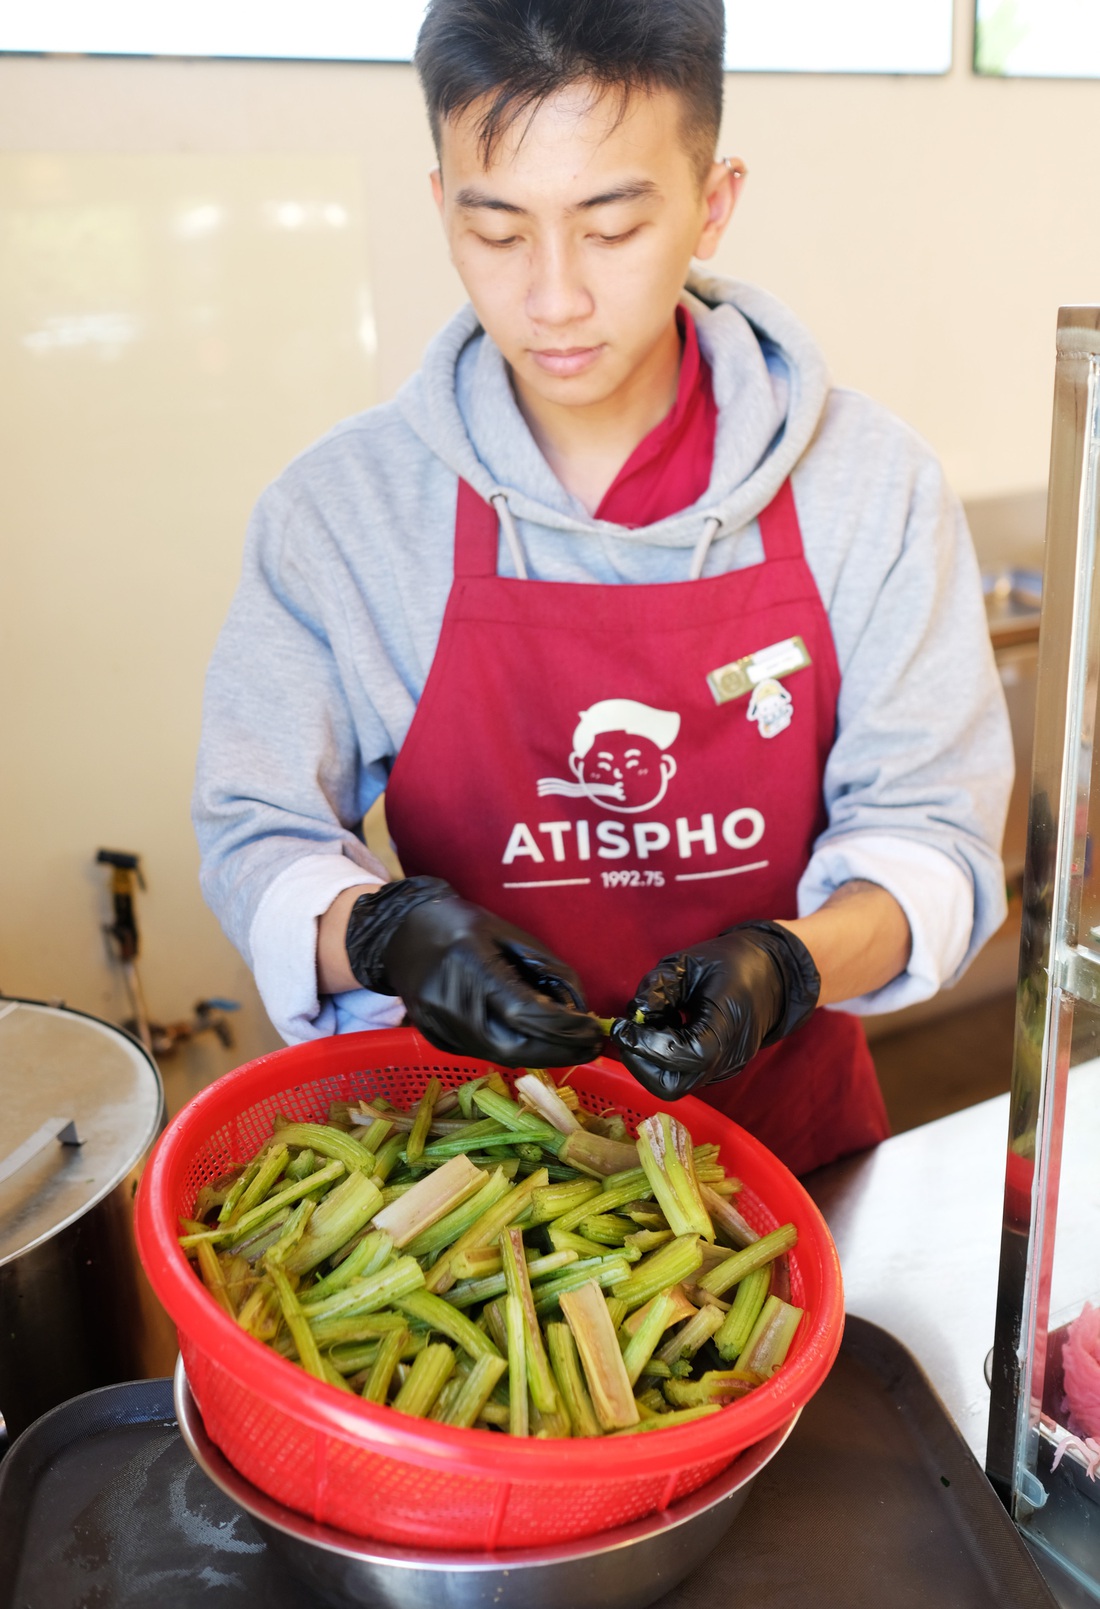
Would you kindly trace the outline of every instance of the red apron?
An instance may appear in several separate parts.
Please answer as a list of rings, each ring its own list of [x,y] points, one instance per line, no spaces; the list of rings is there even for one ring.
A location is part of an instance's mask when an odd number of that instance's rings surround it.
[[[492,507],[460,480],[455,531],[455,573],[430,674],[386,790],[388,826],[406,873],[442,876],[463,895],[533,933],[578,970],[592,1011],[619,1015],[657,959],[749,918],[794,918],[798,882],[825,821],[821,779],[834,736],[839,674],[828,618],[804,554],[792,490],[788,482],[760,517],[764,562],[712,578],[668,584],[605,585],[529,581],[497,576],[498,520]],[[799,1031],[759,1054],[740,1076],[708,1087],[703,1098],[741,1123],[799,1173],[880,1141],[890,1130],[862,1025],[851,1015],[821,1010]],[[707,675],[798,636],[810,662],[748,695],[717,703]]]

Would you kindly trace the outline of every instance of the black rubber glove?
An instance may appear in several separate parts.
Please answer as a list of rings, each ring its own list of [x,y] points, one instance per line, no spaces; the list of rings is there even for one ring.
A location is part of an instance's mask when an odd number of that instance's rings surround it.
[[[674,1100],[709,1083],[737,1074],[761,1047],[776,1042],[806,1021],[816,1006],[821,980],[808,950],[794,934],[776,923],[761,921],[738,925],[716,938],[662,959],[641,983],[625,1019],[616,1020],[610,1036],[622,1061],[645,1088],[662,1099]],[[639,1011],[645,1021],[633,1020]]]
[[[559,1066],[588,1061],[600,1052],[602,1031],[586,1011],[577,974],[531,936],[463,899],[442,879],[421,876],[391,883],[358,898],[352,907],[346,937],[349,964],[356,979],[369,990],[401,996],[410,1021],[439,1049],[513,1066]]]

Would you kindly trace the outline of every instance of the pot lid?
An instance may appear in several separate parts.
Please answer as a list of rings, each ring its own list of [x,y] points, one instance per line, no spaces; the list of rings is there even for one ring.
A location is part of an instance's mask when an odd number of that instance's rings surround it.
[[[124,1179],[153,1142],[163,1122],[164,1098],[159,1072],[147,1052],[120,1028],[64,1007],[0,998],[0,1098],[4,1110],[0,1131],[0,1265],[54,1235],[90,1209]]]

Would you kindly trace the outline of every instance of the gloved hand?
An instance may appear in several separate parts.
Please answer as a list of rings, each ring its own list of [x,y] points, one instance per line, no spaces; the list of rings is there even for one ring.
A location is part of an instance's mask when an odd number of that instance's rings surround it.
[[[662,959],[641,982],[625,1018],[616,1021],[610,1034],[620,1059],[646,1089],[662,1099],[675,1100],[691,1091],[739,1072],[759,1049],[782,1038],[807,1020],[817,1003],[821,980],[808,950],[791,931],[771,921],[741,923],[714,939]],[[644,1016],[640,1024],[633,1019],[638,1011]]]
[[[460,897],[444,880],[423,876],[390,883],[355,900],[346,933],[347,954],[353,975],[366,989],[401,996],[410,1020],[437,1048],[513,1066],[568,1065],[587,1061],[599,1053],[603,1034],[586,1010],[576,973],[531,936]]]

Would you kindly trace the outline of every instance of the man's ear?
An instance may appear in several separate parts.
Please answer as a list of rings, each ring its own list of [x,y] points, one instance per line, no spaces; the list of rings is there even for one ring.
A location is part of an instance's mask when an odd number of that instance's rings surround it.
[[[663,752],[661,756],[661,766],[665,776],[666,781],[670,780],[677,770],[675,758],[667,752]]]
[[[434,201],[441,215],[443,210],[443,187],[440,167],[436,166],[430,173],[430,183]]]
[[[584,778],[583,774],[584,770],[583,757],[579,755],[574,751],[570,754],[569,761],[569,766],[573,773],[579,781],[583,782]]]
[[[705,221],[693,254],[698,259],[704,260],[713,256],[729,223],[747,177],[747,171],[739,159],[726,159],[712,164],[703,186],[703,197],[705,208]]]

